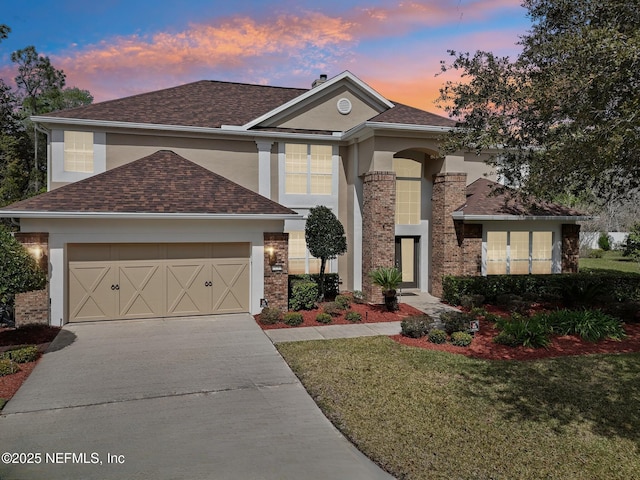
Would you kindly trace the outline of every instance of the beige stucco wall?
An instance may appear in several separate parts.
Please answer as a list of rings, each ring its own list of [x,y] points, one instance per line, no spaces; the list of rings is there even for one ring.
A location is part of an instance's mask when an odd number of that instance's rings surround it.
[[[314,101],[301,112],[296,112],[269,125],[285,128],[291,128],[317,130],[345,131],[375,116],[380,113],[351,91],[345,84],[344,86],[335,91]],[[350,99],[352,106],[352,110],[349,114],[343,115],[337,109],[337,101],[342,98]]]
[[[107,138],[106,166],[108,170],[141,158],[162,149],[171,150],[189,160],[229,179],[254,191],[258,191],[258,151],[255,141],[246,141],[214,140],[198,138],[170,137],[108,133]]]

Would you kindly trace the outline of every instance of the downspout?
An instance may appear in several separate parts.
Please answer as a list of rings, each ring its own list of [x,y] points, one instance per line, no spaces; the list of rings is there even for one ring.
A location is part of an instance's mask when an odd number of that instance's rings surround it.
[[[50,173],[51,169],[50,148],[50,130],[40,126],[36,123],[34,123],[34,129],[46,135],[46,141],[47,149],[46,147],[47,163],[47,191],[50,191]],[[35,162],[36,172],[38,167],[38,146],[37,133],[35,136]],[[36,193],[39,186],[36,173]]]

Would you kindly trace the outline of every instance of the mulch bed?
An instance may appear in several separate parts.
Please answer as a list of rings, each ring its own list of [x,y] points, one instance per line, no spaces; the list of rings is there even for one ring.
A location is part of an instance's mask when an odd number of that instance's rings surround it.
[[[383,305],[362,304],[352,303],[351,308],[338,317],[333,317],[333,321],[329,325],[340,325],[364,323],[375,323],[399,321],[408,316],[415,315],[420,315],[422,312],[406,304],[400,304],[400,309],[396,312],[388,312]],[[291,327],[282,323],[271,325],[265,325],[260,322],[260,315],[253,316],[263,330],[273,329],[292,328],[320,326],[328,325],[315,321],[316,316],[323,311],[320,307],[316,309],[298,312],[303,315],[303,323],[297,327]],[[361,314],[362,318],[361,322],[351,322],[345,319],[345,314],[349,311],[353,311]]]
[[[37,345],[40,352],[44,352],[60,330],[60,328],[47,326],[28,326],[18,329],[0,328],[0,351],[5,351],[20,345]],[[14,374],[0,377],[0,398],[7,400],[11,399],[36,366],[39,359],[37,361],[20,364],[20,371]]]

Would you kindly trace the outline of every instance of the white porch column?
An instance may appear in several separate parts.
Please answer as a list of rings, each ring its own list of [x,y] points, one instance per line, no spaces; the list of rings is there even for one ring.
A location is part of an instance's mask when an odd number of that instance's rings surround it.
[[[256,140],[256,144],[258,148],[259,178],[259,188],[258,193],[268,198],[271,198],[271,149],[274,142],[272,141]]]

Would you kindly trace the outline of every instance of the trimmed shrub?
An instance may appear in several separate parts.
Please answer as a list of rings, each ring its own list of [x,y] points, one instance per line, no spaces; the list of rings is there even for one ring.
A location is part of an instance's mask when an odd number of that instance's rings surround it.
[[[267,325],[271,325],[280,322],[282,317],[282,313],[279,309],[275,308],[266,307],[262,309],[260,316],[260,323]]]
[[[347,321],[352,322],[359,322],[363,319],[360,313],[352,311],[350,311],[346,313],[345,318]]]
[[[316,307],[316,301],[318,297],[318,287],[316,283],[311,281],[298,281],[293,284],[289,301],[289,307],[293,310],[310,310]]]
[[[468,333],[459,331],[451,334],[450,340],[453,345],[458,346],[465,347],[470,345],[473,339],[472,335]]]
[[[11,360],[16,363],[25,363],[34,361],[38,358],[39,354],[37,346],[30,345],[6,351],[0,354],[0,359],[4,359]]]
[[[289,312],[284,315],[283,322],[284,323],[289,326],[298,326],[302,324],[303,322],[303,315],[297,312]]]
[[[345,310],[349,309],[352,301],[351,297],[347,295],[337,295],[334,301],[341,309]]]
[[[333,319],[331,315],[327,313],[319,313],[316,317],[316,319],[315,319],[318,323],[327,324],[332,323]]]
[[[508,346],[513,347],[520,345],[520,343],[513,334],[509,333],[505,331],[501,331],[493,338],[493,342],[496,343]]]
[[[437,344],[441,344],[445,343],[447,339],[447,335],[446,332],[440,329],[432,329],[428,334],[428,338],[431,343]]]
[[[592,249],[587,253],[587,257],[596,259],[603,258],[604,254],[604,250],[600,249]]]
[[[465,295],[460,298],[460,304],[462,307],[471,309],[476,307],[480,307],[484,304],[485,300],[484,296],[480,294],[475,294],[471,295]]]
[[[16,373],[20,370],[19,366],[14,362],[8,359],[0,359],[0,377],[10,375]]]
[[[335,298],[339,293],[340,283],[339,285],[340,280],[337,273],[326,273],[324,281],[325,291],[325,298]],[[293,286],[300,281],[309,282],[314,282],[318,287],[318,293],[319,291],[319,274],[299,274],[295,275],[289,275],[289,298],[292,297]]]
[[[576,274],[530,275],[455,276],[445,276],[443,280],[443,300],[453,305],[459,305],[461,297],[465,295],[480,294],[485,296],[486,303],[496,304],[498,295],[505,294],[513,294],[532,301],[545,301],[561,298],[565,301],[584,302],[590,303],[602,301],[602,294],[607,294],[614,302],[640,301],[640,275],[632,273],[603,271],[599,270],[584,270]]]
[[[440,314],[440,321],[443,323],[445,332],[450,335],[454,332],[459,331],[469,331],[470,327],[470,322],[475,319],[474,315],[462,312],[449,311]]]
[[[428,334],[432,324],[431,318],[426,315],[416,315],[410,316],[402,320],[401,325],[401,335],[412,338],[419,338]]]
[[[612,237],[605,232],[601,232],[598,239],[598,245],[601,250],[606,251],[610,251],[611,249]]]
[[[321,305],[324,312],[325,313],[331,315],[332,317],[336,317],[340,316],[343,312],[343,309],[335,302],[327,302]]]

